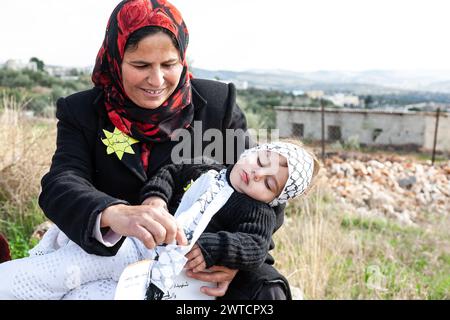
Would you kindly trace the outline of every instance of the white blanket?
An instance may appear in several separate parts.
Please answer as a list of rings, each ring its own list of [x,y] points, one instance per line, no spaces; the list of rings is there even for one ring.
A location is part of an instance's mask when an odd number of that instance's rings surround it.
[[[195,242],[204,230],[212,217],[226,202],[234,190],[226,183],[225,170],[218,172],[211,170],[196,180],[184,195],[175,215],[176,219],[180,221],[190,241],[188,246],[169,245],[165,247],[161,246],[154,250],[148,250],[139,240],[129,237],[125,240],[117,254],[111,257],[106,257],[88,254],[75,243],[67,238],[65,234],[55,226],[51,227],[37,246],[30,251],[30,257],[11,261],[0,264],[0,299],[113,299],[118,281],[125,268],[131,264],[146,259],[151,259],[158,255],[158,260],[152,268],[151,281],[166,293],[174,286],[174,278],[181,272],[186,261],[185,255],[192,247]]]

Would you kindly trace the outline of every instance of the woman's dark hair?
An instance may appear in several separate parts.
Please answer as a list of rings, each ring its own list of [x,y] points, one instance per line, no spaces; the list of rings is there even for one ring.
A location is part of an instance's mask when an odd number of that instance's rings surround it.
[[[139,42],[144,38],[148,36],[156,34],[161,32],[167,34],[171,39],[175,47],[179,52],[179,48],[177,40],[174,34],[167,29],[157,26],[147,26],[133,32],[129,37],[126,43],[125,47],[125,51],[130,50],[135,50],[137,47]]]

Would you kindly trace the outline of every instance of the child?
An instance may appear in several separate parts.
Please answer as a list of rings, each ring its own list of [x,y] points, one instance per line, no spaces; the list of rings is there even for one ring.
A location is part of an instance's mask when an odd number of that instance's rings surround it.
[[[143,187],[142,194],[143,200],[151,196],[158,196],[168,204],[170,213],[178,206],[176,217],[183,227],[189,241],[186,268],[197,272],[214,265],[221,265],[238,270],[252,270],[260,266],[265,261],[276,222],[275,212],[272,208],[304,193],[311,184],[318,171],[319,166],[317,160],[299,144],[279,142],[262,145],[245,151],[236,164],[225,169],[222,165],[166,165]],[[73,242],[65,240],[60,249],[38,256],[17,260],[0,265],[1,278],[5,276],[10,280],[0,283],[0,298],[62,299],[68,291],[81,285],[104,279],[112,279],[116,281],[126,266],[134,262],[151,257],[158,260],[152,271],[151,283],[147,292],[147,299],[159,299],[166,290],[168,277],[163,275],[164,263],[161,254],[174,248],[171,252],[187,252],[185,247],[173,245],[166,248],[160,245],[154,250],[147,250],[141,242],[133,238],[128,237],[115,257],[103,257],[87,254]],[[55,228],[40,242],[58,242],[62,232]],[[171,276],[181,272],[179,267]],[[186,186],[191,183],[190,188],[184,193]],[[13,285],[21,282],[19,287]],[[72,273],[66,271],[72,268]],[[14,282],[19,277],[24,278]]]

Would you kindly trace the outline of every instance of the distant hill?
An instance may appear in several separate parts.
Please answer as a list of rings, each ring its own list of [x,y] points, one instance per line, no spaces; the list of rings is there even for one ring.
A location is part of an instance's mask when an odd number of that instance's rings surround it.
[[[195,68],[193,68],[193,75],[200,78],[218,79],[227,81],[242,82],[246,81],[250,87],[265,89],[273,89],[290,91],[297,90],[323,90],[327,92],[335,92],[337,91],[352,92],[359,95],[378,94],[407,94],[408,91],[424,91],[431,92],[450,93],[450,71],[405,71],[373,70],[357,72],[329,71],[305,72],[296,72],[280,70],[253,70],[240,72],[219,70],[215,71]]]

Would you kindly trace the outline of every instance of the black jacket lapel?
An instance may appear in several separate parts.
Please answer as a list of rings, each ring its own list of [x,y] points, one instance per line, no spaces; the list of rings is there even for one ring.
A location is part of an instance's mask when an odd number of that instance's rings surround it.
[[[141,148],[139,143],[138,143],[131,146],[135,154],[131,154],[125,153],[122,158],[121,162],[131,171],[143,182],[147,181],[147,176],[144,170],[141,159]]]

